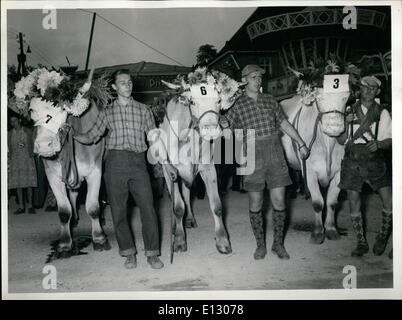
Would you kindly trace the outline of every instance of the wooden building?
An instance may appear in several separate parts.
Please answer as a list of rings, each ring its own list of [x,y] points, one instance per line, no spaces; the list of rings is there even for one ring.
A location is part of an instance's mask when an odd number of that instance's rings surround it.
[[[288,66],[301,72],[308,67],[309,61],[318,57],[328,59],[331,52],[349,61],[362,61],[366,59],[369,66],[365,72],[383,77],[388,82],[390,75],[391,25],[391,12],[390,7],[382,6],[375,6],[369,7],[357,6],[356,11],[357,22],[356,29],[346,29],[343,22],[348,13],[343,13],[343,7],[258,7],[225,45],[214,60],[208,66],[220,70],[240,80],[241,69],[246,65],[251,63],[261,65],[266,71],[263,81],[263,90],[272,94],[279,99],[287,98],[294,93],[294,76],[288,71]]]
[[[180,74],[186,74],[191,71],[191,67],[161,64],[160,63],[148,62],[142,61],[142,62],[118,65],[102,67],[95,70],[95,74],[107,73],[111,75],[115,71],[121,69],[128,69],[133,77],[133,95],[136,100],[146,104],[152,104],[156,98],[157,99],[163,98],[163,94],[167,88],[162,84],[161,80],[170,81],[174,79]],[[79,74],[84,72],[82,70],[76,73]]]

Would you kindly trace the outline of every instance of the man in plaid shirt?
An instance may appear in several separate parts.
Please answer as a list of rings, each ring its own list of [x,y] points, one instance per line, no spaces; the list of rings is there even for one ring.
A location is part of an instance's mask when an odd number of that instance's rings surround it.
[[[146,163],[145,152],[148,148],[146,142],[146,134],[155,127],[153,116],[148,106],[135,101],[131,96],[133,85],[130,74],[128,70],[119,70],[114,73],[112,87],[117,93],[117,99],[100,112],[94,126],[85,134],[77,134],[73,137],[81,143],[88,144],[96,142],[108,131],[106,146],[107,152],[105,163],[105,183],[112,214],[116,237],[118,242],[120,255],[126,257],[125,268],[135,268],[137,264],[136,257],[137,252],[130,228],[130,223],[127,216],[127,206],[128,192],[130,192],[140,209],[145,253],[148,262],[152,268],[159,269],[163,267],[163,263],[159,258],[160,250],[158,220],[153,205],[153,198],[151,185]]]
[[[286,215],[285,192],[285,187],[291,184],[288,169],[280,139],[280,131],[288,135],[298,143],[301,156],[305,159],[310,154],[306,145],[292,125],[288,121],[279,105],[273,96],[266,94],[260,93],[262,78],[265,70],[256,65],[247,65],[242,71],[242,82],[246,82],[245,92],[228,111],[225,115],[232,129],[255,130],[255,169],[253,173],[244,177],[244,187],[249,196],[249,213],[251,225],[257,242],[257,248],[254,254],[254,259],[263,259],[267,253],[265,241],[265,235],[262,212],[263,198],[263,193],[266,184],[269,190],[273,208],[274,239],[272,250],[281,259],[290,259],[284,247],[284,231]]]

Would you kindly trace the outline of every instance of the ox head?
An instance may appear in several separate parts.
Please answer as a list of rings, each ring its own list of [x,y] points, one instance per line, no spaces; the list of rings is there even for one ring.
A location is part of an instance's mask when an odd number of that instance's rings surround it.
[[[348,100],[350,93],[349,91],[337,92],[324,92],[324,88],[317,88],[316,97],[316,102],[318,110],[321,114],[321,120],[322,124],[323,132],[329,136],[333,137],[337,137],[345,130],[345,126],[344,117],[346,104]]]
[[[344,114],[345,116],[345,108],[351,92],[351,86],[356,83],[360,72],[354,65],[343,63],[343,65],[334,60],[329,60],[326,66],[318,67],[311,63],[308,71],[304,74],[288,68],[299,78],[299,84],[296,92],[301,95],[302,103],[307,106],[315,106],[320,115],[323,132],[329,136],[336,137],[340,135],[345,129]]]
[[[183,104],[189,106],[194,121],[199,130],[201,137],[207,140],[219,138],[221,131],[219,124],[219,113],[221,109],[224,110],[231,107],[239,94],[239,88],[242,84],[232,79],[225,74],[218,71],[213,71],[209,72],[204,68],[199,68],[194,72],[189,74],[186,80],[182,78],[180,84],[174,84],[163,81],[169,88],[181,91],[179,99]]]
[[[55,107],[51,102],[45,101],[40,98],[33,98],[30,103],[29,109],[32,121],[34,121],[34,125],[37,126],[36,136],[34,146],[34,152],[44,157],[51,157],[61,150],[61,146],[58,134],[60,127],[66,122],[67,116],[67,112],[60,107]]]

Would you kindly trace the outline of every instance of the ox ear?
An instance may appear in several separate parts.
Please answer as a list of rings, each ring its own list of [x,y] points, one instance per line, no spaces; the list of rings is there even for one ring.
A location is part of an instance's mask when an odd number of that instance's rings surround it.
[[[182,87],[179,85],[178,85],[164,81],[165,80],[161,80],[161,82],[169,88],[175,90],[179,89],[180,88]]]

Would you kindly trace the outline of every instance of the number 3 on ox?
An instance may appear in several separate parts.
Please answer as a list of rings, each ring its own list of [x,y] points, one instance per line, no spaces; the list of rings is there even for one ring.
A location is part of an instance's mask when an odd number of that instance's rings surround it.
[[[349,91],[349,85],[348,81],[349,79],[349,75],[347,74],[335,74],[333,75],[324,75],[324,79],[323,90],[326,93],[330,93],[345,92]]]

